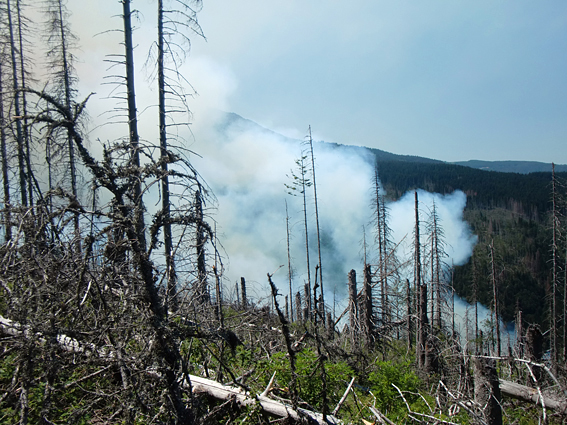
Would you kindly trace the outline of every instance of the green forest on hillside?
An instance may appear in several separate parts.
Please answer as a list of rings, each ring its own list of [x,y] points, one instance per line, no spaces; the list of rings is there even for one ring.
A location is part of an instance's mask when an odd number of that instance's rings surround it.
[[[518,307],[522,310],[526,321],[546,327],[549,319],[548,304],[546,300],[550,290],[551,272],[551,247],[552,231],[551,227],[552,201],[551,173],[537,173],[523,174],[486,171],[455,165],[440,163],[435,164],[421,163],[387,162],[377,161],[381,180],[388,194],[395,198],[412,189],[423,188],[431,192],[448,193],[458,189],[468,194],[464,217],[479,240],[471,260],[464,266],[456,267],[454,283],[457,293],[471,302],[475,299],[487,306],[492,305],[492,288],[488,278],[489,272],[488,245],[494,240],[499,278],[499,291],[502,318],[508,322],[515,322]],[[557,179],[565,181],[566,173],[556,173]],[[477,294],[472,293],[476,284]],[[564,208],[558,212],[563,215]]]

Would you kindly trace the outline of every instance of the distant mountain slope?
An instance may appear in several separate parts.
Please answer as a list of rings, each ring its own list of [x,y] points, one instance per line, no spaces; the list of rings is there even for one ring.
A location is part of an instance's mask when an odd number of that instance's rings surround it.
[[[230,112],[226,112],[216,124],[216,129],[223,133],[229,132],[238,132],[252,131],[269,135],[291,143],[300,143],[304,140],[290,138],[281,134],[264,127],[253,121],[245,118],[235,113]],[[370,151],[379,161],[394,161],[407,162],[434,163],[441,164],[445,162],[443,161],[411,155],[401,155],[388,152],[379,149],[360,146],[339,144],[330,142],[320,141],[330,147],[346,149]]]
[[[475,169],[500,172],[525,174],[537,172],[551,172],[551,163],[547,163],[532,161],[494,161],[472,160],[465,161],[449,162],[423,157],[411,155],[403,155],[387,152],[379,149],[360,146],[338,144],[321,141],[326,145],[355,150],[367,150],[371,152],[379,162],[394,161],[409,163],[420,163],[437,164],[458,165]],[[226,112],[217,124],[217,129],[223,132],[229,131],[238,132],[253,131],[269,135],[291,143],[299,143],[303,140],[293,139],[273,131],[258,124],[235,113]],[[556,172],[567,172],[567,165],[560,165],[556,164]]]
[[[551,163],[547,163],[532,161],[492,161],[471,160],[467,161],[452,162],[453,164],[460,165],[483,170],[491,171],[508,172],[524,174],[535,172],[551,172]],[[567,165],[562,165],[556,164],[555,168],[557,172],[567,172]]]
[[[328,147],[357,152],[364,156],[374,155],[379,168],[380,178],[390,197],[396,199],[409,190],[420,188],[433,192],[446,193],[459,189],[467,194],[468,201],[467,209],[499,207],[509,209],[533,218],[542,218],[550,205],[550,194],[551,164],[529,161],[471,161],[452,163],[417,156],[393,154],[379,149],[325,142],[315,142],[323,143]],[[287,137],[264,127],[235,113],[225,113],[216,125],[221,134],[232,135],[244,133],[249,131],[275,138],[289,143],[300,144],[302,140]],[[556,165],[556,171],[563,178],[567,178],[567,165]]]

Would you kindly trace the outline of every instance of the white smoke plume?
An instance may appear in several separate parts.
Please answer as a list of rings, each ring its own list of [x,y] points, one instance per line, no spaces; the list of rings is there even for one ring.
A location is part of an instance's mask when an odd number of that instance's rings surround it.
[[[285,199],[289,205],[294,292],[302,290],[307,278],[302,198],[288,196],[285,184],[290,184],[291,171],[305,146],[299,141],[286,138],[232,114],[221,115],[221,120],[206,132],[206,139],[198,142],[201,159],[195,159],[195,164],[218,198],[218,210],[215,216],[218,224],[219,238],[228,256],[225,285],[231,290],[242,275],[259,299],[267,294],[267,273],[275,273],[274,279],[282,294],[288,295]],[[373,248],[369,228],[372,212],[369,206],[374,168],[372,155],[365,149],[315,143],[316,179],[318,195],[321,233],[323,278],[327,305],[332,302],[334,291],[340,300],[346,292],[347,274],[350,269],[362,270],[363,225],[367,230],[367,243]],[[463,264],[469,259],[476,240],[462,216],[467,197],[461,192],[443,195],[419,191],[422,221],[434,198],[441,225],[444,229],[448,264]],[[393,242],[411,241],[415,221],[412,191],[397,201],[388,203]],[[308,188],[307,201],[311,278],[313,283],[315,266],[318,262],[316,232],[312,188]],[[412,255],[401,242],[399,255],[405,258]]]
[[[295,289],[299,290],[307,279],[302,197],[289,196],[285,184],[291,184],[291,174],[302,151],[301,142],[288,139],[232,116],[234,120],[226,122],[211,133],[211,139],[198,145],[205,147],[200,153],[204,158],[195,161],[197,166],[218,199],[218,211],[215,217],[218,222],[219,238],[228,255],[227,281],[233,282],[242,276],[258,290],[267,284],[266,274],[278,271],[274,277],[281,288],[287,288],[287,259],[285,202],[287,198],[289,212]],[[346,279],[346,267],[358,267],[362,225],[368,220],[367,194],[372,168],[369,158],[316,143],[314,148],[316,157],[316,174],[319,203],[324,277],[324,285],[334,285]],[[307,189],[307,207],[310,247],[311,273],[314,280],[314,268],[317,263],[317,247],[312,189]]]
[[[461,265],[467,262],[477,241],[477,236],[472,234],[469,226],[463,218],[463,212],[466,205],[466,196],[461,190],[445,195],[418,190],[420,230],[422,244],[428,236],[425,230],[425,224],[429,215],[431,214],[434,201],[437,214],[440,220],[439,226],[443,230],[446,256],[443,260],[449,265]],[[393,240],[397,242],[403,241],[399,248],[401,256],[405,258],[411,258],[413,247],[413,232],[415,225],[415,209],[414,192],[410,191],[403,196],[397,201],[390,203],[390,219],[389,224],[392,230]]]

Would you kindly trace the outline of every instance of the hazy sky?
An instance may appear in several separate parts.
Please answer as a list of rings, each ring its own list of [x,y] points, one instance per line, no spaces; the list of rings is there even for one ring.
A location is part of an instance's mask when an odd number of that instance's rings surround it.
[[[567,3],[563,0],[535,1],[461,0],[395,1],[363,0],[348,2],[329,0],[205,0],[199,19],[209,42],[194,40],[192,55],[195,60],[207,59],[231,75],[234,86],[226,104],[230,110],[269,127],[300,138],[311,124],[318,138],[340,143],[370,146],[401,154],[412,154],[450,161],[473,159],[500,160],[532,160],[567,163],[567,39]]]
[[[504,1],[496,0],[454,1],[360,0],[346,3],[333,0],[204,0],[199,20],[208,41],[192,36],[192,51],[183,72],[201,95],[191,104],[197,120],[204,119],[211,107],[232,111],[291,137],[302,138],[311,124],[316,138],[339,143],[371,146],[395,153],[425,156],[448,161],[475,159],[498,160],[534,160],[548,162],[567,163],[567,28],[567,3],[563,0],[529,1],[524,0]],[[82,84],[97,92],[103,73],[95,72],[110,47],[120,53],[112,34],[92,36],[96,33],[121,25],[119,19],[110,17],[121,14],[121,6],[118,0],[89,1],[69,0],[75,32],[80,34],[82,49]],[[141,65],[148,47],[144,40],[155,34],[155,0],[133,0],[133,6],[142,12],[136,24],[137,65]]]

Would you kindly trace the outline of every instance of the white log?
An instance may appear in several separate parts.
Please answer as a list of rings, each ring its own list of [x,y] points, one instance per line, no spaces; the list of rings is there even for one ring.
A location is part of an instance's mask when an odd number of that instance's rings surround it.
[[[226,401],[234,397],[239,404],[243,406],[251,405],[258,403],[264,411],[275,416],[284,417],[290,417],[296,420],[307,417],[322,425],[327,424],[342,424],[342,421],[330,415],[327,416],[327,422],[323,421],[323,416],[322,414],[299,408],[295,411],[292,406],[269,398],[261,395],[255,397],[246,393],[242,388],[229,386],[224,385],[215,381],[200,377],[189,375],[193,393],[205,393],[217,399]]]
[[[543,396],[543,400],[536,388],[532,388],[527,386],[500,379],[499,381],[502,394],[524,401],[533,403],[556,411],[562,413],[567,413],[567,400],[559,396],[545,395]]]

